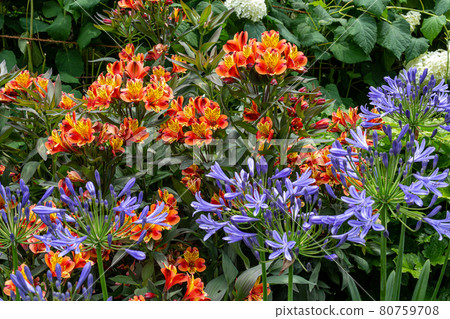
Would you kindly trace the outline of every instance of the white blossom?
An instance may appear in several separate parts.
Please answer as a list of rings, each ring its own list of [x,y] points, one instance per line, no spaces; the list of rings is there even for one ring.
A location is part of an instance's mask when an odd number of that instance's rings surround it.
[[[411,67],[416,67],[418,72],[417,73],[418,78],[422,74],[425,69],[428,69],[428,74],[425,80],[427,83],[433,73],[437,81],[444,80],[450,77],[450,72],[448,73],[449,68],[448,67],[450,50],[450,46],[447,51],[442,49],[425,53],[410,61],[406,66],[407,70]]]
[[[420,25],[421,18],[421,14],[418,12],[414,11],[410,11],[405,15],[401,15],[410,25],[410,31],[413,32],[416,26]]]
[[[264,17],[267,15],[267,7],[264,0],[226,0],[224,4],[228,9],[234,9],[239,19],[240,18],[246,18],[251,20],[254,22],[260,21]]]

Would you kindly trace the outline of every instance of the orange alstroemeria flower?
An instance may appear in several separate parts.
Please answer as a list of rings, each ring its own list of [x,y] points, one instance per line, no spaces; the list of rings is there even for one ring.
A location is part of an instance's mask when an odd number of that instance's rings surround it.
[[[130,103],[132,102],[137,103],[143,100],[146,92],[143,85],[143,81],[140,79],[133,79],[135,78],[127,80],[126,88],[125,88],[121,90],[120,98],[124,101]]]
[[[188,70],[187,69],[183,67],[172,62],[173,67],[172,68],[172,73],[184,73]],[[181,57],[176,55],[172,55],[171,58],[171,59],[176,61],[185,63],[184,59]]]
[[[212,140],[212,131],[209,126],[206,122],[203,122],[199,123],[194,123],[192,126],[192,131],[189,131],[185,133],[185,143],[192,146],[195,145],[210,144]]]
[[[126,150],[122,147],[123,145],[123,140],[119,137],[115,137],[109,140],[109,141],[113,155],[116,156],[118,152],[119,153],[124,153],[125,151]]]
[[[8,91],[9,90],[21,90],[29,88],[33,82],[33,78],[31,77],[29,72],[28,70],[24,70],[19,73],[16,77],[5,85],[5,89]]]
[[[73,269],[82,268],[89,262],[92,266],[94,263],[94,262],[90,260],[90,254],[87,252],[81,252],[77,254],[76,254],[73,252],[72,251],[73,256],[73,260],[75,264]]]
[[[216,69],[216,73],[221,77],[227,79],[227,83],[231,83],[235,81],[235,78],[240,78],[240,75],[238,69],[239,66],[245,65],[246,61],[244,56],[236,53],[227,54],[224,58],[219,64]]]
[[[356,106],[355,108],[351,108],[346,112],[342,111],[339,107],[337,111],[332,113],[332,118],[331,122],[333,123],[328,131],[333,132],[341,132],[343,127],[344,131],[345,130],[350,128],[354,128],[357,126],[358,120],[361,118],[358,114],[358,109]],[[339,125],[343,126],[342,127],[341,127]]]
[[[182,96],[178,96],[177,98],[171,101],[170,106],[166,113],[167,116],[171,117],[175,116],[178,112],[182,112],[183,110],[184,97]]]
[[[195,108],[193,105],[189,104],[188,105],[184,107],[182,111],[177,113],[176,117],[179,123],[184,126],[190,126],[197,122],[197,120],[195,116]]]
[[[248,38],[248,33],[247,31],[243,31],[235,34],[232,40],[227,41],[227,42],[223,47],[223,49],[226,53],[243,51],[244,46],[247,44]]]
[[[129,299],[128,301],[146,301],[144,297],[145,296],[140,295],[138,296],[134,296],[134,297]]]
[[[170,80],[172,78],[169,72],[162,66],[155,66],[154,68],[153,66],[152,72],[151,79],[155,81],[156,82],[162,81],[166,82]]]
[[[33,237],[32,237],[27,240],[27,243],[29,243],[28,248],[29,246],[30,251],[32,251],[35,255],[46,252],[46,246],[39,240]]]
[[[273,123],[270,117],[263,117],[257,125],[258,131],[256,136],[257,140],[265,141],[270,142],[273,137],[274,133],[274,130],[272,129]]]
[[[129,9],[140,10],[138,9],[143,8],[143,5],[142,0],[120,0],[119,2],[118,0],[118,5],[120,8]]]
[[[124,118],[124,123],[120,125],[120,129],[118,133],[119,137],[121,138],[125,141],[129,141],[137,143],[141,143],[149,137],[149,133],[147,131],[146,127],[140,127],[137,119],[128,118]]]
[[[159,138],[163,140],[164,142],[169,143],[173,143],[173,142],[181,140],[184,136],[183,129],[182,131],[183,126],[179,123],[178,119],[174,118],[170,118],[167,122],[162,125]]]
[[[196,272],[203,272],[206,268],[204,259],[199,257],[199,252],[197,248],[195,247],[188,247],[185,251],[183,257],[179,257],[177,261],[178,265],[178,269],[183,272],[190,272],[188,273],[193,274]]]
[[[252,107],[251,109],[247,108],[244,109],[244,115],[243,117],[245,122],[251,122],[255,121],[259,118],[261,114],[259,113],[257,104],[252,99]]]
[[[69,130],[68,135],[68,141],[75,144],[80,147],[93,142],[95,138],[93,134],[95,130],[92,128],[92,124],[91,119],[87,118],[82,118],[77,120],[73,128]]]
[[[175,285],[180,284],[187,281],[189,277],[189,276],[185,274],[177,273],[177,268],[173,265],[164,265],[166,266],[160,270],[163,274],[165,278],[165,282],[164,291],[168,291],[169,290]]]
[[[200,119],[201,122],[206,122],[211,129],[215,130],[219,128],[224,129],[228,126],[227,116],[222,114],[221,114],[219,105],[215,102],[213,102],[209,104],[204,108],[203,107],[201,114],[204,114],[203,115]]]
[[[145,59],[145,60],[149,61],[156,60],[162,56],[164,54],[168,54],[166,53],[168,50],[168,46],[160,43],[160,44],[155,45],[152,49],[153,50],[148,51],[146,56]]]
[[[78,104],[74,100],[75,98],[73,94],[63,93],[61,99],[60,103],[58,105],[59,108],[69,110]]]
[[[47,92],[48,82],[49,84],[49,79],[38,76],[38,77],[33,79],[33,82],[36,88],[36,90],[41,96],[45,96]]]
[[[116,61],[112,63],[109,63],[107,66],[107,73],[114,76],[114,75],[118,75],[122,76],[124,72],[125,68],[125,63],[122,61]]]
[[[16,293],[16,287],[12,281],[13,280],[7,280],[6,282],[5,280],[3,291],[5,295],[10,296],[12,291],[15,295]],[[33,283],[31,282],[32,278],[28,278],[25,272],[25,267],[28,266],[24,263],[19,266],[18,265],[18,270],[22,275],[25,280],[31,285],[34,285],[34,281]],[[17,270],[13,270],[14,275],[16,271]]]
[[[291,128],[293,132],[298,133],[303,129],[303,125],[302,120],[301,118],[294,118],[291,122]]]
[[[287,45],[286,40],[280,40],[279,33],[279,32],[272,30],[271,31],[267,31],[262,34],[261,39],[261,43],[257,44],[258,53],[263,54],[268,50],[271,49],[275,49],[279,51],[279,52],[283,52],[286,49]]]
[[[151,82],[147,85],[146,90],[146,94],[144,98],[146,110],[151,111],[159,112],[168,108],[169,106],[169,102],[173,97],[173,92],[171,88],[166,84],[164,80],[156,82]]]
[[[200,278],[196,278],[195,279],[193,275],[188,277],[187,285],[187,289],[183,298],[184,301],[209,301],[212,299],[208,298],[208,294],[204,291],[204,284],[201,280]]]
[[[307,57],[302,53],[304,52],[298,51],[297,45],[288,44],[285,51],[285,55],[287,60],[287,68],[290,69],[300,72],[306,71],[305,70],[304,66],[305,66],[307,62]]]
[[[108,73],[104,76],[103,73],[98,76],[96,83],[95,81],[93,85],[100,85],[98,86],[106,85],[110,86],[112,88],[112,92],[111,97],[114,98],[119,98],[120,96],[120,90],[122,83],[122,79],[121,75],[115,74],[117,75],[113,75]]]
[[[130,61],[126,66],[126,73],[129,78],[134,79],[142,79],[147,75],[150,68],[149,66],[144,66],[143,62],[139,61]]]
[[[48,138],[48,140],[45,144],[46,149],[47,147],[47,153],[52,155],[61,152],[72,153],[79,153],[79,151],[73,148],[70,141],[68,139],[66,135],[67,134],[60,134],[56,129],[52,131],[52,135]]]
[[[113,87],[109,85],[97,85],[93,84],[88,88],[87,95],[83,99],[87,101],[87,106],[88,110],[94,110],[98,108],[101,110],[109,108],[111,102],[114,95],[115,95],[115,91]]]
[[[59,252],[54,253],[53,251],[49,251],[51,252],[45,255],[45,261],[51,272],[53,277],[56,277],[57,275],[55,271],[56,264],[59,264],[61,267],[61,277],[64,278],[70,278],[70,275],[74,268],[75,264],[71,259],[69,256],[59,257]]]
[[[245,300],[248,301],[262,301],[263,299],[263,285],[264,284],[260,283],[261,277],[258,277],[258,278],[254,285],[249,294],[246,298]],[[270,294],[269,284],[267,284],[267,294]]]
[[[119,56],[120,60],[125,61],[132,61],[132,59],[135,53],[135,48],[133,44],[131,43],[130,43],[126,45],[126,46],[119,54]],[[120,4],[119,5],[120,7]]]
[[[264,52],[263,57],[256,60],[255,68],[258,73],[262,75],[270,75],[270,76],[283,74],[287,68],[287,64],[285,59],[281,55],[280,51],[273,49],[269,49]]]

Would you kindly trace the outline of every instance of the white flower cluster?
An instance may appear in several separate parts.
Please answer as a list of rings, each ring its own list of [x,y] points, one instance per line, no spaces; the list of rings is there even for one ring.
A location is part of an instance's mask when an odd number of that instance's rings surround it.
[[[418,12],[414,11],[410,11],[405,15],[401,15],[410,25],[410,31],[413,32],[416,26],[420,25],[421,18],[421,14]]]
[[[409,62],[406,66],[407,70],[411,67],[416,67],[418,71],[416,76],[420,76],[425,69],[428,69],[428,74],[425,80],[426,83],[430,78],[431,74],[433,74],[437,81],[444,80],[450,77],[450,73],[447,73],[449,67],[447,67],[450,51],[450,47],[448,51],[440,49],[438,50],[425,53],[414,59]],[[449,68],[450,71],[450,65]]]
[[[267,15],[267,7],[264,0],[226,0],[224,4],[228,9],[234,9],[234,10],[239,18],[246,18],[251,20],[254,22],[260,21],[264,17]]]

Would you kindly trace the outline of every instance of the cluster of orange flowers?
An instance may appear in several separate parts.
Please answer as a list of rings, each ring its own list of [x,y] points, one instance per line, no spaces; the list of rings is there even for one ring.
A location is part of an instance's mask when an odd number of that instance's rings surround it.
[[[45,97],[48,91],[48,86],[51,81],[47,78],[42,75],[35,77],[31,76],[28,70],[24,70],[19,73],[13,79],[6,83],[4,87],[0,89],[0,103],[8,103],[15,102],[20,95],[21,94],[25,94],[29,91],[39,95],[41,98]],[[58,105],[60,108],[69,110],[79,104],[78,103],[73,94],[69,94],[63,92],[61,100]]]
[[[200,190],[201,183],[201,179],[204,173],[204,171],[194,164],[187,168],[183,170],[182,171],[183,178],[181,179],[182,184],[194,194]]]
[[[206,268],[204,259],[200,258],[198,249],[195,247],[189,247],[184,251],[183,257],[179,257],[174,264],[165,265],[161,270],[165,278],[164,292],[168,292],[175,285],[187,282],[187,288],[182,300],[185,301],[206,301],[210,300],[207,294],[204,290],[204,284],[200,278],[195,278],[194,275],[197,272],[203,272]],[[185,273],[178,273],[177,266],[179,271],[183,272]]]
[[[107,65],[107,74],[100,74],[96,81],[88,88],[87,95],[84,97],[88,110],[100,109],[101,110],[108,109],[113,101],[122,101],[128,103],[134,103],[135,106],[142,103],[147,111],[159,112],[168,108],[169,102],[173,97],[173,91],[167,83],[172,77],[171,73],[161,66],[157,66],[153,67],[150,74],[150,67],[145,65],[145,60],[154,59],[162,55],[167,50],[167,46],[157,45],[145,55],[142,53],[135,53],[135,49],[133,44],[128,44],[119,54],[120,60]],[[184,72],[174,65],[172,69],[172,73]],[[177,59],[174,55],[172,58]]]
[[[122,147],[131,143],[140,143],[147,139],[149,135],[145,127],[140,127],[137,119],[125,118],[119,128],[113,124],[97,122],[93,123],[90,118],[76,118],[75,112],[68,113],[60,125],[58,130],[54,129],[51,135],[45,145],[49,154],[54,154],[62,152],[77,154],[82,154],[84,146],[94,146],[101,150],[110,149],[114,156],[118,153],[122,153],[126,150]]]
[[[238,33],[224,45],[223,49],[227,53],[216,69],[216,73],[223,78],[226,83],[232,83],[241,77],[240,72],[254,68],[258,74],[272,76],[282,75],[288,69],[299,72],[304,72],[307,59],[303,52],[299,51],[296,45],[289,43],[284,39],[280,39],[279,32],[273,30],[262,33],[261,42],[254,38],[249,39],[246,30]]]
[[[201,145],[211,143],[213,132],[219,129],[225,129],[228,125],[227,116],[222,114],[218,104],[204,97],[190,98],[187,105],[183,106],[184,98],[181,96],[172,101],[170,107],[165,114],[169,119],[161,126],[158,138],[168,143],[172,143],[176,141],[183,142],[188,145]]]

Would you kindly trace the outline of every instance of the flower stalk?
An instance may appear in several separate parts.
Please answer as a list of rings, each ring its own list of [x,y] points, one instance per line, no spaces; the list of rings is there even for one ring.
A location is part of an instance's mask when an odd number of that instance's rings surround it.
[[[440,275],[437,283],[435,289],[431,298],[431,301],[435,301],[438,293],[445,273],[447,268],[448,260],[450,256],[450,241],[449,239],[447,250],[445,257],[444,263],[442,267]]]
[[[293,301],[293,272],[294,264],[293,264],[289,267],[288,280],[288,301]]]
[[[99,277],[101,284],[103,298],[104,302],[108,300],[108,296],[106,280],[103,264],[102,253],[101,246],[97,246],[96,250],[97,258],[98,269],[99,273]]]

